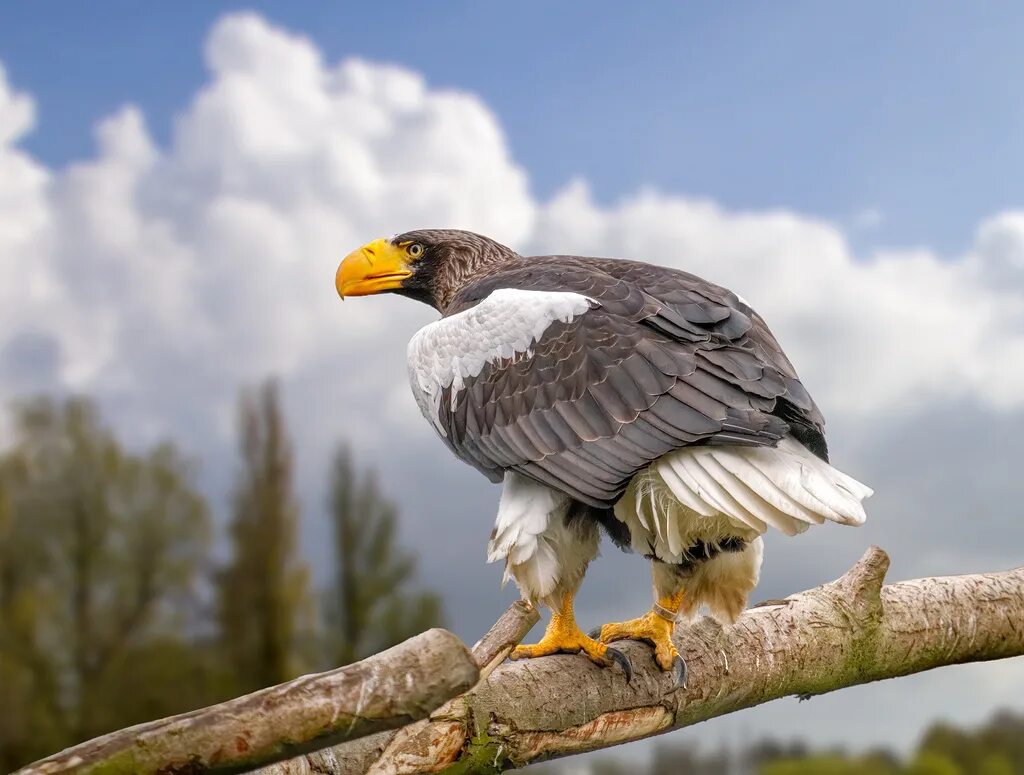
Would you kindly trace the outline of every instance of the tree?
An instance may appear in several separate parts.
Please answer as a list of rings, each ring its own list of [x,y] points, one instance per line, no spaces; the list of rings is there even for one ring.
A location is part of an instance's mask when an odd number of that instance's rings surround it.
[[[831,754],[817,754],[798,759],[783,759],[763,765],[759,771],[759,775],[895,775],[899,770],[882,768],[878,763],[838,753]]]
[[[357,471],[349,448],[341,446],[336,453],[331,470],[330,513],[334,529],[335,575],[333,586],[327,593],[325,618],[328,624],[328,637],[331,664],[345,665],[393,645],[430,627],[442,625],[441,601],[435,594],[408,590],[415,573],[416,562],[413,555],[402,551],[396,545],[397,509],[382,494],[372,473]]]
[[[920,752],[939,755],[956,764],[962,772],[975,773],[999,772],[1009,766],[1009,771],[1018,772],[1024,771],[1024,716],[1018,716],[1006,711],[995,714],[989,722],[974,730],[958,729],[946,723],[937,723],[927,731],[920,745]]]
[[[238,472],[233,501],[233,517],[229,528],[233,554],[229,563],[218,575],[218,616],[222,646],[235,678],[237,691],[245,692],[287,680],[302,671],[304,665],[297,642],[309,627],[308,620],[312,610],[308,589],[309,570],[296,551],[300,513],[292,492],[292,452],[280,406],[277,384],[268,380],[259,390],[242,392],[239,412],[241,468]]]
[[[15,508],[13,486],[16,470],[9,459],[0,462],[0,771],[9,771],[19,764],[59,747],[67,738],[59,696],[59,663],[47,655],[44,641],[44,628],[51,606],[43,588],[44,546],[24,511]]]
[[[982,760],[978,769],[978,775],[1014,775],[1016,771],[1008,755],[1001,752],[993,752],[986,755]]]
[[[907,768],[907,775],[963,775],[964,770],[946,755],[933,751],[924,750],[919,751]]]
[[[125,725],[189,708],[177,686],[163,679],[165,664],[154,664],[144,677],[124,670],[157,639],[181,646],[177,633],[191,626],[196,581],[208,549],[208,512],[204,501],[192,486],[193,469],[169,443],[139,455],[124,450],[86,399],[72,399],[63,403],[37,398],[16,409],[14,443],[0,465],[0,770],[37,755],[39,748],[52,749]],[[143,715],[125,701],[141,678],[159,694]],[[193,706],[214,698],[202,693],[191,698]]]

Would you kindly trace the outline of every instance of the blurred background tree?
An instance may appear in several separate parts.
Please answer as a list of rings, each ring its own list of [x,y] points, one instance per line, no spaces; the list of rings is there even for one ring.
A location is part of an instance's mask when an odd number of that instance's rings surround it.
[[[325,609],[327,636],[328,663],[337,666],[348,664],[389,647],[431,627],[442,626],[441,600],[434,593],[409,590],[416,568],[416,557],[396,546],[397,511],[393,503],[382,494],[373,473],[358,471],[348,446],[341,446],[336,453],[331,470],[330,513],[334,531],[336,565],[333,586],[326,592]]]
[[[257,390],[242,392],[239,415],[241,464],[233,500],[233,513],[229,528],[233,559],[217,574],[218,621],[224,653],[233,669],[236,693],[243,693],[290,679],[307,667],[299,638],[311,638],[312,601],[309,590],[309,569],[298,555],[299,509],[292,492],[293,456],[281,410],[277,384],[269,380]]]
[[[0,724],[0,766],[4,769],[77,740],[181,709],[183,701],[202,704],[209,681],[198,680],[202,661],[181,639],[192,623],[198,575],[207,557],[209,528],[206,504],[194,488],[192,466],[168,443],[140,455],[127,453],[103,425],[90,402],[75,399],[62,404],[42,399],[22,404],[15,412],[15,439],[3,462],[0,532],[0,688],[5,713]],[[177,655],[174,661],[163,658],[169,649]]]
[[[805,741],[780,742],[772,739],[723,747],[715,751],[698,750],[695,746],[668,742],[657,745],[649,762],[645,764],[624,760],[612,754],[600,754],[583,765],[574,761],[539,764],[526,769],[533,775],[553,775],[557,773],[596,775],[769,775],[1022,775],[1024,767],[1024,716],[1002,710],[976,729],[961,729],[946,723],[936,723],[926,733],[916,748],[904,758],[884,749],[853,754],[840,750],[822,750],[813,748]]]
[[[442,621],[438,596],[412,588],[416,557],[396,547],[398,515],[370,472],[357,467],[352,453],[342,446],[333,464],[331,515],[338,548],[322,612],[313,604],[309,566],[299,551],[300,511],[293,489],[294,461],[278,388],[272,381],[242,393],[239,404],[239,465],[227,528],[228,559],[218,568],[212,560],[210,510],[195,484],[196,467],[166,441],[139,453],[126,450],[101,421],[97,410],[87,399],[33,399],[13,406],[10,436],[0,457],[0,772],[6,772],[82,740],[143,721],[182,712],[287,679],[322,662],[325,668],[355,660]]]
[[[963,730],[944,723],[934,724],[922,739],[921,750],[939,755],[955,763],[961,771],[970,775],[1003,775],[1007,773],[1024,773],[1024,716],[1019,716],[1007,711],[1003,711],[994,715],[990,721],[976,730]]]

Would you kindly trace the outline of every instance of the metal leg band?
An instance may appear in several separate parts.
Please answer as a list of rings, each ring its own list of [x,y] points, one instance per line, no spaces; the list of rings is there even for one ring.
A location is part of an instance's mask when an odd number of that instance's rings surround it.
[[[675,623],[678,612],[673,612],[656,602],[655,602],[652,610],[660,617],[669,622]]]

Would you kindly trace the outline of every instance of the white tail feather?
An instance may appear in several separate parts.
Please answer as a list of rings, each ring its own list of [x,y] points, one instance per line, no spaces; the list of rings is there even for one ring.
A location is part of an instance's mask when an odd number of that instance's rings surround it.
[[[676,496],[682,505],[703,516],[709,517],[717,514],[716,510],[697,495],[695,483],[691,486],[692,479],[688,477],[684,480],[680,467],[670,466],[659,466],[658,472],[669,488]]]
[[[728,447],[690,447],[667,454],[635,477],[615,508],[615,515],[629,527],[635,551],[654,554],[667,562],[678,561],[687,548],[699,542],[713,543],[735,535],[750,540],[772,526],[791,536],[825,520],[856,526],[864,522],[866,517],[861,501],[872,493],[871,489],[819,459],[797,441],[786,438],[775,448]]]
[[[724,467],[715,455],[701,457],[701,464],[715,480],[721,483],[747,511],[766,523],[786,534],[792,536],[806,529],[809,525],[796,517],[780,510]]]
[[[824,517],[806,508],[783,491],[745,456],[730,454],[717,456],[716,460],[759,496],[777,509],[809,524],[814,523],[819,524],[824,521]]]
[[[658,472],[681,501],[689,500],[694,495],[723,513],[752,527],[758,527],[750,518],[775,525],[788,532],[802,528],[792,523],[787,529],[775,524],[782,516],[786,522],[820,522],[826,519],[844,524],[862,524],[866,516],[860,501],[872,493],[871,489],[839,471],[815,456],[795,440],[786,438],[776,448],[704,447],[679,450],[662,458],[655,464]],[[677,480],[698,486],[696,491],[677,493]],[[683,475],[672,477],[681,472],[690,475],[690,481]],[[697,471],[705,473],[703,477],[696,475]]]
[[[729,516],[762,533],[767,529],[765,522],[741,506],[737,500],[703,463],[710,457],[703,454],[684,455],[677,452],[662,458],[659,463],[673,466],[680,465],[696,480],[699,488],[696,494],[716,508],[717,512]]]

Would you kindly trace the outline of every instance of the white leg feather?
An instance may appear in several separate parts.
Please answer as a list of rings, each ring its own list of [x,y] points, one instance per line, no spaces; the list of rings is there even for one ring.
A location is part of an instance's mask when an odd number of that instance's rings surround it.
[[[571,502],[568,496],[513,472],[505,473],[504,485],[497,518],[488,547],[488,562],[505,561],[504,581],[514,579],[524,597],[534,602],[542,602],[556,609],[559,604],[558,597],[562,592],[575,589],[579,584],[589,563],[597,554],[599,536],[596,523],[586,520],[577,520],[568,525],[566,518]]]

